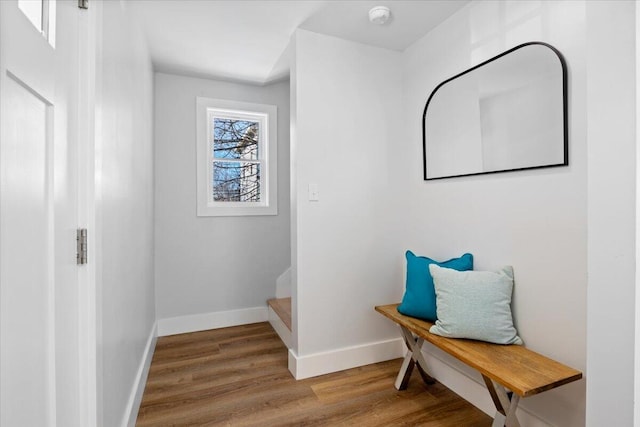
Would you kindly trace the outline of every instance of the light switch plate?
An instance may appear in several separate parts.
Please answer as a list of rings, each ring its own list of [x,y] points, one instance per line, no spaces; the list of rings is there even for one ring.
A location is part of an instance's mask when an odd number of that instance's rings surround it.
[[[309,201],[319,201],[319,191],[318,184],[314,183],[310,183],[308,187],[308,197]]]

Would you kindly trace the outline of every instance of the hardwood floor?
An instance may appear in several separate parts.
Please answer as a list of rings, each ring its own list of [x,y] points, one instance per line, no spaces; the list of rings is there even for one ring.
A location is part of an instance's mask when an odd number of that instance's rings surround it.
[[[415,426],[449,427],[472,426],[490,426],[492,421],[489,417],[440,384],[425,386],[418,374],[411,380],[407,390],[400,392],[393,387],[395,377],[401,363],[399,359],[299,381],[294,380],[287,368],[287,350],[267,322],[248,325],[158,338],[157,344],[137,421],[137,426]]]

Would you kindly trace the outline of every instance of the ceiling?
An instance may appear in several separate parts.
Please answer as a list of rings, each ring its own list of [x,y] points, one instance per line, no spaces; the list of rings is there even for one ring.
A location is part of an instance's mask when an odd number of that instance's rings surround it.
[[[358,1],[268,0],[254,1],[232,0],[134,0],[129,2],[140,20],[148,41],[154,67],[158,71],[257,84],[265,84],[285,78],[289,73],[289,58],[287,48],[292,34],[298,27],[311,31],[388,49],[402,51],[466,4],[470,0],[414,0]],[[385,5],[391,9],[391,20],[383,26],[371,24],[368,19],[368,10],[377,5]]]

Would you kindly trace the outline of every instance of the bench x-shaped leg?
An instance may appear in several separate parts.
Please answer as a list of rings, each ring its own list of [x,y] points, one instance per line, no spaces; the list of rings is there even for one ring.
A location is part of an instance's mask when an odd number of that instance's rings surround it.
[[[503,386],[496,383],[483,374],[483,378],[496,408],[496,412],[492,426],[493,427],[520,427],[519,423],[516,417],[516,410],[519,402],[520,396],[514,393],[508,394]]]
[[[413,334],[409,330],[402,326],[401,325],[402,334],[408,349],[407,353],[397,377],[395,384],[396,389],[403,390],[407,388],[410,377],[416,364],[422,378],[428,384],[432,384],[436,381],[428,374],[427,364],[423,356],[421,349],[424,342],[424,338],[414,338]]]

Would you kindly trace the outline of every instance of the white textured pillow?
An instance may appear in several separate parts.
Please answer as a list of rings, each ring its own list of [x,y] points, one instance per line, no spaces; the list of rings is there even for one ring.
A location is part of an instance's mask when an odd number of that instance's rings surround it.
[[[479,340],[499,344],[523,344],[513,324],[511,308],[511,300],[513,288],[513,267],[505,266],[499,272],[479,271],[467,271],[461,272],[431,264],[429,268],[434,280],[437,306],[437,319],[434,326],[430,327],[430,333],[452,338],[463,338]]]

